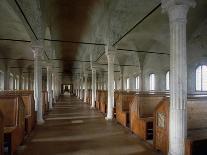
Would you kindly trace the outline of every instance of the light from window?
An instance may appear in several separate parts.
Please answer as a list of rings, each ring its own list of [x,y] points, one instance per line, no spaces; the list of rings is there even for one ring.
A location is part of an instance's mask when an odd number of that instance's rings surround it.
[[[129,77],[128,79],[127,77],[127,89],[129,89],[130,81]]]
[[[4,74],[1,70],[0,73],[0,90],[4,90]]]
[[[206,65],[202,65],[202,66],[197,67],[196,72],[196,91],[207,91],[207,67]]]
[[[9,89],[12,90],[14,89],[14,82],[13,79],[14,81],[13,77],[14,78],[12,73],[10,73],[9,80]]]
[[[169,70],[166,74],[166,90],[169,90],[170,88],[170,74]]]
[[[150,90],[155,90],[155,74],[150,74]]]
[[[136,90],[139,90],[139,76],[137,76],[136,79]]]
[[[114,80],[114,91],[116,88],[116,82]]]

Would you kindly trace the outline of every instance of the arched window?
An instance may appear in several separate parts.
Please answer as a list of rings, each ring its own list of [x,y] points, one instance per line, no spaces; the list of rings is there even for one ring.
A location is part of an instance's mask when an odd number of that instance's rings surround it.
[[[196,73],[196,91],[207,91],[207,67],[206,65],[202,65],[198,67],[197,66]]]
[[[129,77],[128,79],[127,77],[127,89],[129,89],[130,81]]]
[[[150,90],[153,90],[151,91],[155,90],[155,74],[150,74],[149,78],[150,82]]]
[[[12,73],[10,73],[9,78],[9,90],[13,90],[14,88],[14,78]]]
[[[139,90],[139,83],[140,79],[139,81],[139,76],[137,76],[136,79],[136,90]]]
[[[170,74],[169,70],[166,74],[166,90],[169,90],[170,88]]]
[[[4,72],[0,71],[0,90],[4,90]]]

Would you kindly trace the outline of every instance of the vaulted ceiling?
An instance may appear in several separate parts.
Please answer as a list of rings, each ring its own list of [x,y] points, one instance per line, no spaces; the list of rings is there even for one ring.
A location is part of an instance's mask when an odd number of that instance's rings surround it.
[[[43,40],[45,45],[44,60],[52,62],[56,71],[66,76],[90,70],[90,58],[105,70],[107,62],[104,53],[104,45],[108,44],[116,47],[116,63],[122,66],[129,65],[140,66],[134,61],[142,62],[146,55],[154,53],[163,56],[169,56],[169,24],[167,15],[162,12],[160,0],[83,0],[35,0],[31,1],[25,0],[0,0],[0,53],[1,59],[8,61],[10,67],[18,66],[27,69],[28,67],[32,68],[33,62],[33,54],[30,47],[34,40]],[[207,11],[207,0],[197,0],[197,5],[195,9],[191,9],[188,18],[188,23],[187,30],[188,38],[190,38],[202,21],[206,19]],[[127,61],[130,58],[136,57],[133,62]],[[116,66],[115,70],[121,69]]]

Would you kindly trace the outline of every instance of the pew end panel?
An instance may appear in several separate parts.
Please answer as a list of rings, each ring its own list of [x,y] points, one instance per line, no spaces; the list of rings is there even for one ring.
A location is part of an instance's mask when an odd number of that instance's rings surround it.
[[[3,115],[1,111],[0,112],[0,154],[3,155],[4,153],[4,124]]]

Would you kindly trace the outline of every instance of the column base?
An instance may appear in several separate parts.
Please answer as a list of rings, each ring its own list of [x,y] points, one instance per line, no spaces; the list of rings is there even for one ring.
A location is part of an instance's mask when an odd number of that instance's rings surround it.
[[[91,106],[90,109],[93,110],[96,108]]]
[[[113,117],[107,117],[109,116],[105,117],[105,120],[110,121],[114,120],[113,119]]]
[[[37,125],[42,125],[46,122],[42,119],[38,119],[40,120],[37,120]]]

